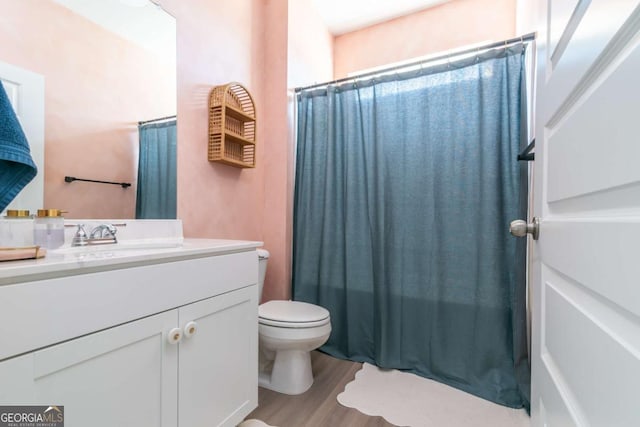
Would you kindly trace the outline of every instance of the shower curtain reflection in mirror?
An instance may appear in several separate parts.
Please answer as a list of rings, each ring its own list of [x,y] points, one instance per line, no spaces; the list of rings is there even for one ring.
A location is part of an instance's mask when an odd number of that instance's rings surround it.
[[[139,124],[139,154],[138,177],[136,204],[136,219],[175,219],[177,207],[176,150],[176,119],[162,122]]]

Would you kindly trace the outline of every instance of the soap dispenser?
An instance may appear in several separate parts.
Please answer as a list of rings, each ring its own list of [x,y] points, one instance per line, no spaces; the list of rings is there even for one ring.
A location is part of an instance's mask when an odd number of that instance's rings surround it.
[[[56,209],[38,209],[36,217],[34,221],[34,244],[49,249],[53,249],[58,248],[64,244],[64,219],[62,214],[66,212]]]
[[[6,210],[6,216],[0,219],[0,246],[7,247],[26,247],[33,246],[34,242],[33,239],[34,235],[33,230],[33,218],[30,214],[30,210]]]

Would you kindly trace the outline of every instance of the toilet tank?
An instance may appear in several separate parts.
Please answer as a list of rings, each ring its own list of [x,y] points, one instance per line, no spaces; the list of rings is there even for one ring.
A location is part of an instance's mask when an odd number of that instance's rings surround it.
[[[269,255],[270,255],[268,251],[264,249],[257,249],[257,253],[259,258],[259,275],[258,279],[259,293],[259,298],[261,299],[266,272]]]

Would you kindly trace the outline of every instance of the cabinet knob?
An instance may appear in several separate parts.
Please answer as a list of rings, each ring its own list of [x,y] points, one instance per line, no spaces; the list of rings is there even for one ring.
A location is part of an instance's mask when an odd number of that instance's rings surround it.
[[[198,326],[196,322],[193,321],[189,321],[184,327],[184,335],[188,338],[189,338],[194,335],[197,331],[198,330]]]
[[[169,343],[174,345],[179,343],[181,341],[182,337],[182,332],[180,328],[174,328],[170,330],[168,334],[167,339]]]

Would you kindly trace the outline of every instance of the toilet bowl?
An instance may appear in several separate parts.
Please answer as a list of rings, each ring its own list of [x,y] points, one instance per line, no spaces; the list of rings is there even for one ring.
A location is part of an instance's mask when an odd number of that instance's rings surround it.
[[[259,386],[278,392],[293,395],[302,393],[309,389],[313,382],[310,355],[311,351],[323,345],[329,337],[331,330],[329,311],[317,305],[295,301],[270,301],[259,306]],[[258,252],[260,269],[259,286],[261,295],[269,252],[259,248]]]

